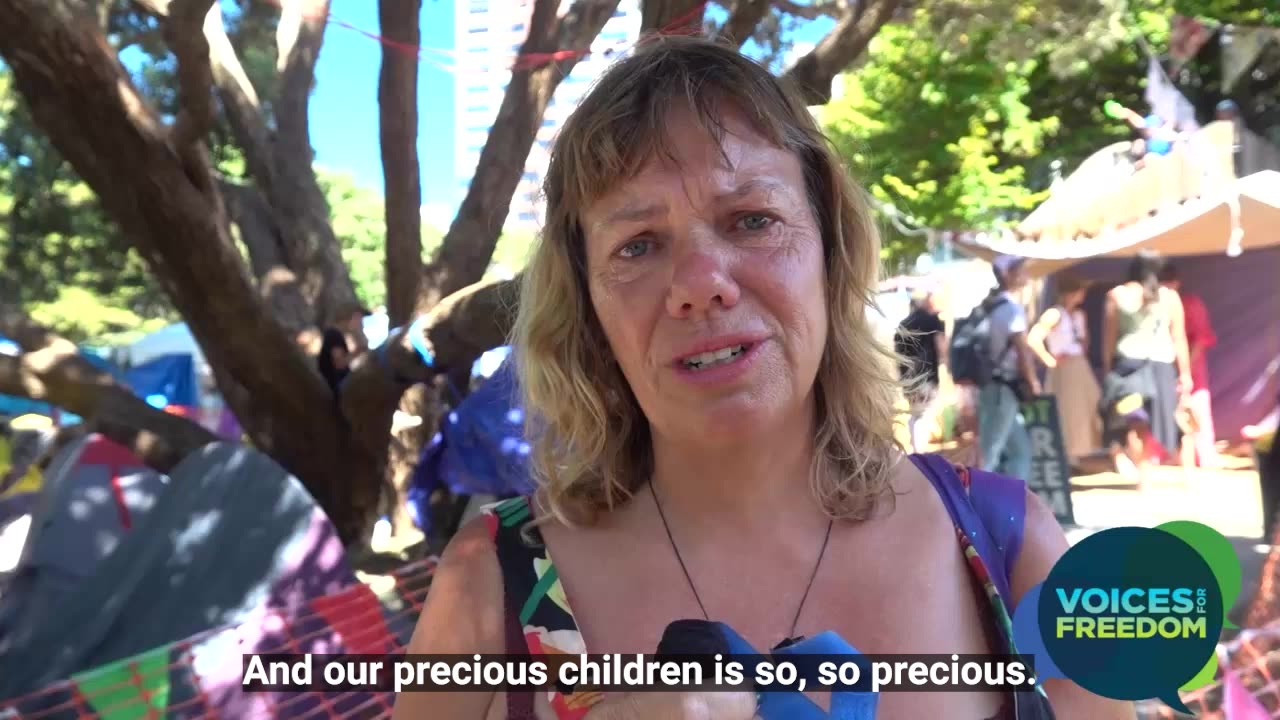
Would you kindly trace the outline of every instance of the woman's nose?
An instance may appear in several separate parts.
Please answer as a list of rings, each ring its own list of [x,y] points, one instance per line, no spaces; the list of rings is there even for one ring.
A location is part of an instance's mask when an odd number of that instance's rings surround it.
[[[725,254],[713,248],[700,247],[691,249],[678,255],[675,261],[667,304],[669,313],[674,317],[681,318],[732,307],[737,303],[740,295],[739,287],[734,280]]]

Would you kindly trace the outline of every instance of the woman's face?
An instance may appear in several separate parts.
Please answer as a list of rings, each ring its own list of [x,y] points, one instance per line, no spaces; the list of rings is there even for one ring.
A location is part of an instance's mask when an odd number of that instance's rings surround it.
[[[812,389],[827,336],[823,248],[820,230],[809,203],[800,161],[790,153],[772,146],[735,113],[725,113],[726,134],[721,143],[700,129],[690,114],[677,112],[667,122],[674,159],[656,158],[593,205],[583,215],[590,297],[613,355],[656,433],[686,441],[717,444],[737,442],[785,423],[808,420]]]

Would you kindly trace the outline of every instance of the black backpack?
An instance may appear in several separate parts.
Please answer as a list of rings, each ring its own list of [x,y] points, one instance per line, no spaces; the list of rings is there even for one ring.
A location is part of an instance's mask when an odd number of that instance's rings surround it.
[[[956,321],[949,349],[949,364],[953,380],[958,383],[971,384],[981,387],[990,383],[995,377],[995,368],[1000,364],[991,357],[990,316],[995,309],[1008,302],[1008,298],[1001,294],[984,300],[966,318]],[[1012,346],[1011,342],[1001,354],[1001,362]]]

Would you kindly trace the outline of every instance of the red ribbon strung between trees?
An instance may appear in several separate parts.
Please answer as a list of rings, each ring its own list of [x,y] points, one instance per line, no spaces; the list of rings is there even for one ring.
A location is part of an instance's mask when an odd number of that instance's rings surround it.
[[[327,13],[323,16],[317,15],[309,15],[304,12],[302,17],[315,20],[319,19],[356,32],[398,52],[423,60],[422,51],[427,50],[446,54],[452,52],[438,48],[430,48],[397,41],[358,27]],[[511,67],[511,71],[532,70],[549,63],[568,59],[585,57],[591,54],[590,50],[579,51],[566,49],[552,52],[542,52],[520,53],[516,55]],[[655,36],[683,34],[697,34],[700,30],[682,31],[681,28],[689,24],[696,18],[700,18],[706,7],[706,0],[702,1],[688,12],[675,19],[662,29],[641,36],[635,44],[641,44]],[[263,0],[278,8],[284,9],[281,0]]]

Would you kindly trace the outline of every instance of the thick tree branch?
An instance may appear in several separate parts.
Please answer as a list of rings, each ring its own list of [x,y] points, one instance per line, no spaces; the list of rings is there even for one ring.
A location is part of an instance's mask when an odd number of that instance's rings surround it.
[[[0,355],[0,394],[15,395],[49,403],[84,417],[90,427],[130,449],[146,464],[162,472],[167,472],[191,452],[217,439],[214,435],[199,425],[180,416],[157,410],[79,355],[76,346],[10,308],[0,308],[0,332],[13,338],[26,351],[16,357]]]
[[[823,17],[828,17],[838,19],[850,12],[860,13],[865,4],[862,0],[855,0],[858,7],[851,7],[848,0],[822,0],[809,4],[800,4],[790,0],[771,0],[772,6],[784,13],[797,17],[813,20]]]
[[[257,189],[223,179],[217,183],[233,230],[248,253],[252,273],[257,282],[259,294],[285,329],[310,355],[318,350],[319,331],[315,325],[312,311],[301,292],[296,274],[289,268],[272,210]]]
[[[257,446],[303,480],[348,540],[358,533],[362,517],[373,511],[367,497],[351,491],[374,461],[355,452],[334,411],[332,395],[310,362],[258,299],[244,265],[218,213],[216,198],[203,193],[172,150],[167,133],[147,106],[97,27],[77,18],[65,0],[0,0],[0,15],[13,31],[0,33],[0,54],[13,73],[15,87],[28,103],[33,118],[59,152],[96,193],[104,209],[134,245],[186,321],[211,365],[243,387],[244,395],[228,394],[235,414]]]
[[[771,0],[734,0],[731,5],[729,17],[719,30],[718,35],[720,40],[731,41],[740,47],[749,39],[753,37],[760,22],[770,11],[771,5]]]
[[[641,35],[660,32],[670,34],[696,35],[702,33],[702,23],[705,12],[706,0],[642,0]]]
[[[831,99],[832,81],[864,52],[876,34],[903,4],[903,0],[863,0],[848,10],[831,32],[821,40],[815,48],[800,59],[784,76],[796,84],[810,106],[824,104]]]
[[[479,281],[487,270],[526,161],[555,89],[577,64],[577,53],[533,67],[520,65],[512,73],[494,124],[490,131],[466,195],[432,263],[426,269],[416,311],[429,309],[447,296]],[[617,8],[618,0],[575,0],[565,13],[559,14],[560,0],[536,0],[528,34],[520,56],[563,51],[586,51]]]
[[[417,148],[418,126],[418,59],[403,52],[401,46],[418,46],[420,35],[420,0],[379,0],[379,21],[382,35],[401,47],[389,43],[383,46],[378,95],[380,114],[380,142],[383,167],[386,234],[385,243],[385,275],[388,315],[392,326],[406,323],[413,313],[422,275],[421,206],[421,183]]]
[[[395,329],[382,348],[358,358],[342,389],[341,400],[343,409],[366,452],[382,456],[386,452],[393,413],[408,383],[430,383],[440,374],[471,367],[482,353],[506,343],[514,320],[521,275],[510,280],[478,282],[446,298],[429,311],[420,327],[434,356],[433,366],[427,367],[410,343],[408,332],[413,326]]]
[[[186,152],[189,147],[203,138],[213,123],[214,114],[211,95],[213,82],[208,43],[202,31],[206,16],[211,12],[222,12],[214,8],[215,0],[172,0],[169,9],[169,19],[164,28],[166,40],[178,61],[177,77],[180,91],[181,108],[174,123],[173,134],[174,147],[180,152]]]
[[[203,30],[209,49],[214,82],[227,119],[237,143],[244,154],[248,171],[264,194],[270,195],[274,173],[271,162],[271,134],[263,117],[261,103],[256,91],[244,70],[226,32],[224,19],[219,7],[215,5],[215,10],[206,17]],[[160,2],[165,0],[147,0],[153,2]]]
[[[281,89],[273,105],[276,123],[273,151],[273,168],[275,173],[268,197],[278,217],[290,219],[281,229],[291,268],[299,275],[303,295],[313,307],[318,319],[323,323],[342,306],[356,303],[356,294],[330,222],[326,199],[315,176],[309,126],[309,104],[315,77],[315,69],[328,21],[329,0],[281,0],[282,15],[277,28],[278,62]]]

